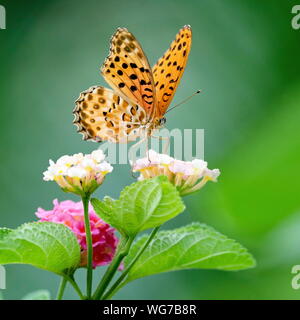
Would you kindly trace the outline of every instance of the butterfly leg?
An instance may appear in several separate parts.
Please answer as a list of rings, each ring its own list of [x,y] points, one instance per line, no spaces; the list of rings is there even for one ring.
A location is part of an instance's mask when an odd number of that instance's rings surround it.
[[[130,147],[128,154],[129,159],[132,160],[132,164],[134,164],[136,159],[136,151],[134,152],[132,151],[137,149],[137,147],[144,143],[144,142],[148,140],[148,136],[147,135],[142,138],[136,143]]]
[[[146,154],[148,158],[149,163],[151,163],[151,161],[149,155],[149,135],[147,135],[146,146]]]
[[[138,177],[134,175],[133,168],[136,161],[136,150],[134,153],[133,150],[134,150],[140,145],[145,142],[148,138],[147,136],[142,138],[140,138],[142,139],[130,147],[128,154],[128,157],[131,164],[131,174],[134,179],[137,180]]]
[[[170,137],[154,136],[154,135],[151,137],[158,139],[162,141],[166,141],[165,145],[163,149],[163,153],[166,154],[167,154],[168,149],[170,145]]]

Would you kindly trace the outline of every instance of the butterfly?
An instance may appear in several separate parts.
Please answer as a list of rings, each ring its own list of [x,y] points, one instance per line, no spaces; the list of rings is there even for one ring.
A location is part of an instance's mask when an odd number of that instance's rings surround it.
[[[135,37],[125,28],[118,28],[110,42],[110,51],[101,68],[101,74],[113,90],[100,86],[94,86],[81,93],[76,102],[76,106],[73,112],[75,116],[74,123],[85,140],[92,140],[97,142],[108,141],[119,143],[133,141],[140,136],[142,130],[146,130],[148,136],[152,135],[153,131],[162,127],[166,121],[165,115],[175,93],[185,68],[191,47],[192,37],[191,26],[187,25],[180,29],[170,47],[151,69],[147,58],[141,46]]]

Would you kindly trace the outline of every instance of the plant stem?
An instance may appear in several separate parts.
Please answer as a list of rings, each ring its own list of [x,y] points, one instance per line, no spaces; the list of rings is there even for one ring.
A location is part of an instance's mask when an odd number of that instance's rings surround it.
[[[66,287],[67,281],[68,280],[64,277],[62,277],[61,280],[58,291],[57,295],[56,300],[62,300],[63,295]]]
[[[90,299],[92,294],[92,288],[93,268],[93,264],[92,266],[93,260],[93,250],[92,239],[90,223],[89,214],[89,202],[90,196],[91,195],[87,194],[83,196],[82,195],[82,200],[84,209],[84,213],[85,229],[87,245],[87,281],[86,285],[87,299]]]
[[[101,298],[106,289],[116,272],[121,263],[124,258],[129,252],[132,243],[135,237],[123,237],[120,242],[118,249],[114,258],[103,277],[96,290],[93,296],[94,301],[95,300],[101,300]]]
[[[131,262],[116,281],[102,298],[103,300],[110,299],[118,290],[122,288],[122,282],[140,257],[144,252],[151,242],[153,238],[154,238],[160,227],[160,226],[153,229],[149,237],[143,246],[144,247],[141,247],[139,251]]]
[[[85,300],[86,298],[82,293],[78,285],[74,279],[73,275],[69,276],[67,275],[62,276],[71,284],[79,296],[81,300]]]

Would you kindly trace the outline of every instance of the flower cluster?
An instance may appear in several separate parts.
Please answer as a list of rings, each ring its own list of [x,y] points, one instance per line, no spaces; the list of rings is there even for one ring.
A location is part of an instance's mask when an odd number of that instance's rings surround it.
[[[65,191],[77,194],[81,196],[88,193],[89,194],[93,193],[97,188],[103,182],[105,175],[113,170],[112,166],[108,162],[104,161],[105,156],[102,150],[95,150],[90,154],[84,155],[81,153],[75,154],[71,156],[65,155],[58,159],[56,163],[51,160],[49,161],[50,165],[44,173],[44,181],[56,181],[59,186]]]
[[[220,173],[219,169],[215,169],[211,170],[207,168],[207,162],[199,159],[195,159],[191,161],[185,161],[177,160],[165,154],[160,154],[152,150],[150,150],[145,158],[139,159],[133,164],[133,172],[140,172],[139,180],[152,178],[159,175],[164,175],[168,177],[169,181],[173,183],[178,189],[181,195],[189,194],[198,190],[204,186],[209,181],[216,181]]]
[[[60,202],[57,199],[53,201],[54,208],[48,211],[38,207],[36,214],[40,221],[48,221],[63,224],[72,230],[76,236],[81,247],[81,266],[86,266],[87,252],[87,245],[84,221],[84,212],[82,202],[75,202],[68,200]],[[102,266],[110,263],[114,256],[118,242],[118,240],[114,233],[115,231],[112,227],[101,220],[95,213],[90,204],[89,209],[89,215],[91,228],[93,248],[93,267]]]

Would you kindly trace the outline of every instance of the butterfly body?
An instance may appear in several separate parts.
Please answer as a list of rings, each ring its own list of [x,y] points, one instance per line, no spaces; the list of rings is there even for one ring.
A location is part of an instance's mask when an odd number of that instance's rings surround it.
[[[165,53],[151,69],[147,58],[136,38],[125,28],[118,28],[116,32],[111,39],[110,51],[101,68],[101,74],[113,90],[100,86],[91,88],[81,93],[76,102],[76,106],[73,112],[75,116],[74,122],[78,128],[78,132],[82,133],[85,140],[93,140],[99,142],[108,140],[119,143],[133,141],[143,134],[151,137],[154,130],[161,128],[165,122],[165,113],[175,93],[186,64],[191,45],[191,26],[184,26],[177,34],[169,49]]]

